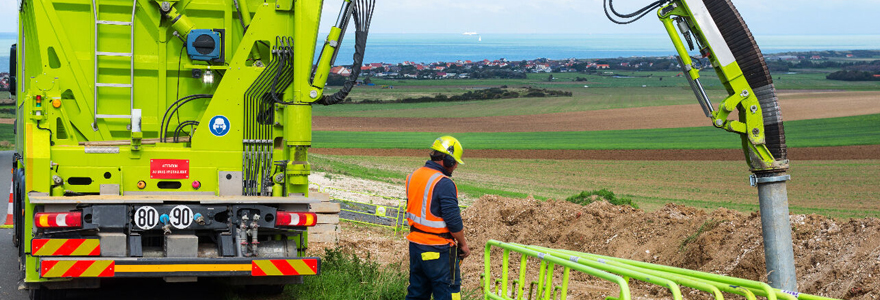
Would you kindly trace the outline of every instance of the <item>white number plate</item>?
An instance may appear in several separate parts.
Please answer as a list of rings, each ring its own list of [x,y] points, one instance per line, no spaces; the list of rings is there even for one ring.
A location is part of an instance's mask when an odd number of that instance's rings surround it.
[[[178,229],[184,229],[188,227],[192,224],[194,215],[192,210],[188,207],[184,205],[180,205],[173,207],[169,214],[169,217],[171,225]]]
[[[136,226],[143,230],[148,230],[154,228],[158,224],[159,220],[159,215],[156,209],[150,206],[142,206],[137,209],[133,217]]]

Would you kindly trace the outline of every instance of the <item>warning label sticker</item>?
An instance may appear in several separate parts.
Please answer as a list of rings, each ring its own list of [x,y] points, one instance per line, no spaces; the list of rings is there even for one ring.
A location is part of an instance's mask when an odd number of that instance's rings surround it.
[[[189,179],[189,160],[167,159],[150,159],[150,179]]]

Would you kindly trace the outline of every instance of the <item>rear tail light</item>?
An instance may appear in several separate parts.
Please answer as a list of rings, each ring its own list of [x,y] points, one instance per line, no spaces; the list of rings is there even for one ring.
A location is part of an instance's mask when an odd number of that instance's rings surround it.
[[[276,219],[276,226],[315,226],[317,223],[317,216],[315,213],[307,212],[292,212],[278,211]]]
[[[53,212],[51,213],[35,213],[35,219],[36,227],[41,228],[75,228],[82,227],[82,219],[81,212]]]

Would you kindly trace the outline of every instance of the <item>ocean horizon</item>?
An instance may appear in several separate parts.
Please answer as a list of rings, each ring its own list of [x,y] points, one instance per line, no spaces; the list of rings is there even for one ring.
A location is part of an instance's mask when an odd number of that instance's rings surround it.
[[[674,55],[675,51],[669,38],[665,35],[639,34],[481,34],[466,35],[459,33],[442,34],[392,33],[372,33],[368,40],[364,59],[365,63],[398,63],[409,61],[418,63],[445,62],[470,60],[474,61],[486,59],[492,60],[504,58],[511,61],[528,60],[539,58],[556,59],[592,59],[630,57],[654,57]],[[788,52],[796,52],[838,50],[880,50],[880,35],[756,35],[755,38],[763,53],[768,54]],[[0,33],[0,72],[8,69],[8,48],[17,41],[15,33]],[[335,65],[346,65],[352,63],[354,33],[348,33],[343,42]],[[327,33],[319,33],[319,40],[323,40]]]

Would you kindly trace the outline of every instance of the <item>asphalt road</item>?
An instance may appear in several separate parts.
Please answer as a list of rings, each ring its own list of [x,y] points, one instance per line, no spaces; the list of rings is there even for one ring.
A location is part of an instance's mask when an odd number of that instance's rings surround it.
[[[114,299],[136,300],[141,299],[160,299],[164,300],[179,299],[191,300],[196,299],[277,299],[277,297],[262,297],[247,293],[244,289],[227,287],[207,281],[201,281],[197,283],[166,283],[160,279],[128,279],[122,280],[103,281],[100,289],[78,290],[71,290],[65,291],[65,299],[77,300]],[[0,229],[0,300],[29,300],[27,291],[18,289],[20,277],[18,270],[18,253],[12,242],[13,229]],[[5,221],[8,202],[7,192],[11,183],[11,174],[6,171],[11,169],[12,151],[0,151],[0,189],[3,195],[0,210],[4,215],[0,218],[0,222]]]
[[[12,239],[13,233],[12,229],[0,229],[0,299],[7,299],[11,300],[28,299],[28,295],[26,291],[17,289],[20,275],[18,271],[18,250],[13,246]],[[13,151],[0,151],[0,190],[3,196],[0,206],[0,211],[4,214],[0,218],[0,222],[5,221],[8,203],[8,196],[7,194],[10,189],[11,179],[11,175],[7,170],[11,170],[12,155]]]

